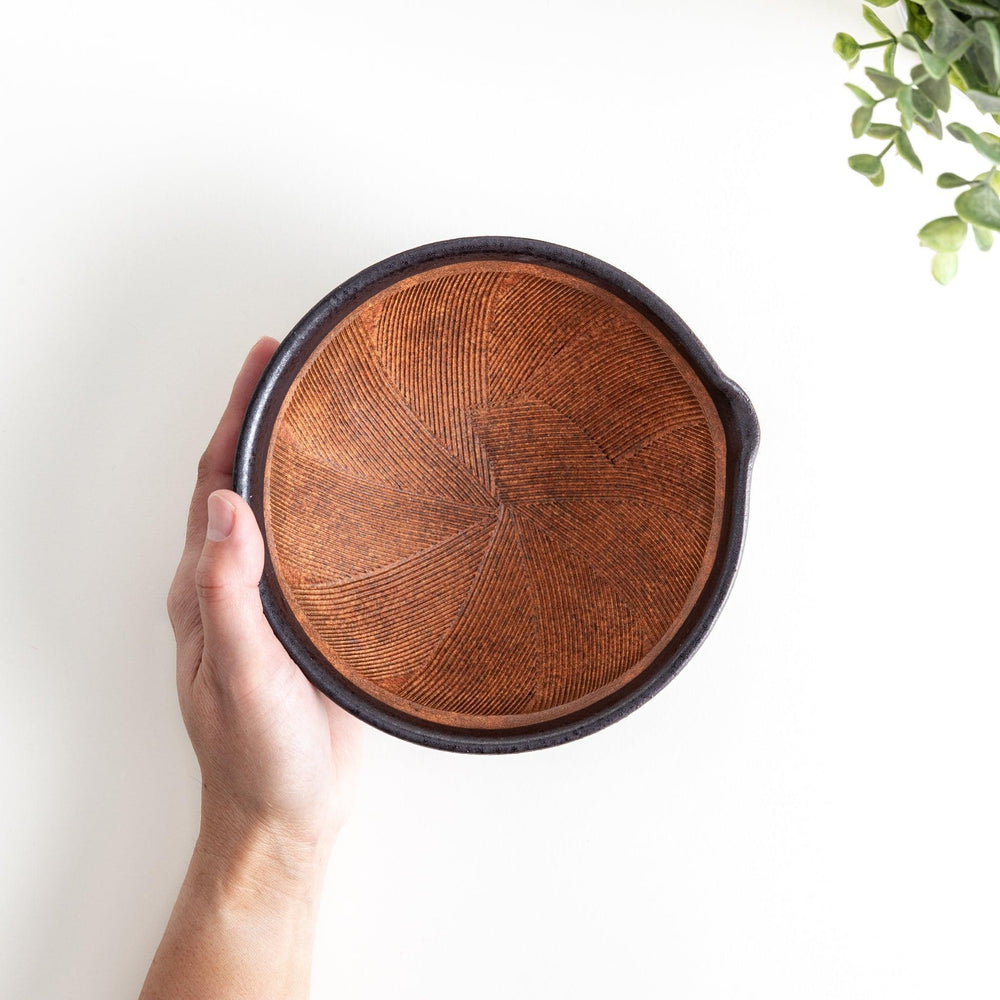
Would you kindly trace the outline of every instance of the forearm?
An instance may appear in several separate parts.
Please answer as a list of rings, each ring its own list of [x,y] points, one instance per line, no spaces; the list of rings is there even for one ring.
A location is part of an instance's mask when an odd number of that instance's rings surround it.
[[[260,827],[220,830],[202,820],[202,830],[177,901],[143,987],[139,1000],[238,1000],[264,998],[271,1000],[304,1000],[308,997],[311,960],[317,910],[327,850],[292,845],[271,831]]]
[[[307,1000],[319,895],[330,847],[348,812],[360,748],[360,722],[318,692],[278,640],[263,613],[258,586],[265,563],[265,545],[253,509],[231,487],[235,447],[252,392],[278,345],[265,337],[248,356],[217,429],[201,459],[189,516],[185,547],[166,602],[177,641],[177,688],[181,711],[203,774],[201,832],[184,882],[141,993],[142,1000]]]

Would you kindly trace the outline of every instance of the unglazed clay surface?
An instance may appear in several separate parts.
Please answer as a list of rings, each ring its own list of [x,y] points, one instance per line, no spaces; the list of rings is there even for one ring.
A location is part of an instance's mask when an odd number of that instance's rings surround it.
[[[629,304],[595,284],[543,265],[506,260],[449,263],[403,279],[369,298],[338,323],[305,363],[285,397],[271,436],[264,479],[264,519],[271,559],[283,594],[309,638],[334,669],[362,690],[400,711],[452,726],[495,729],[554,719],[599,701],[641,673],[683,625],[708,578],[718,549],[725,494],[725,435],[711,396],[662,332]]]

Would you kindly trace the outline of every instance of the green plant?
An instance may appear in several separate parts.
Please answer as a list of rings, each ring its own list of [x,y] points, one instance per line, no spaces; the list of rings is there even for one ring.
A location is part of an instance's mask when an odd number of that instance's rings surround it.
[[[924,169],[909,136],[914,125],[940,141],[946,132],[953,138],[969,145],[986,160],[987,169],[969,180],[948,171],[937,178],[937,186],[947,189],[966,188],[954,201],[955,214],[931,221],[918,232],[920,243],[933,251],[932,275],[944,285],[957,273],[958,253],[971,225],[978,248],[986,252],[993,244],[993,232],[1000,232],[1000,137],[990,132],[979,132],[957,121],[942,127],[941,113],[949,113],[953,89],[962,92],[981,113],[1000,123],[1000,0],[905,0],[906,29],[897,36],[868,5],[863,5],[863,18],[879,37],[862,45],[851,34],[836,34],[833,50],[853,68],[864,52],[882,50],[882,68],[865,67],[865,73],[880,95],[876,97],[853,83],[845,84],[860,102],[850,121],[854,138],[868,137],[887,143],[879,152],[849,156],[848,165],[878,187],[885,181],[883,158],[892,149],[918,172]],[[896,75],[895,60],[900,46],[916,55],[908,83]],[[899,122],[873,121],[876,110],[887,102],[897,111]],[[869,0],[874,7],[894,6],[898,0]]]

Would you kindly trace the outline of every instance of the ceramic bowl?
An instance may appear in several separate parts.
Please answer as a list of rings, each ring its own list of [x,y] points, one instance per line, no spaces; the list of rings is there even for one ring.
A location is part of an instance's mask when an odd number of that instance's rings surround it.
[[[331,292],[296,325],[277,351],[249,406],[238,447],[234,487],[252,505],[265,537],[266,563],[260,589],[267,618],[290,654],[320,691],[375,727],[422,744],[454,751],[509,752],[555,745],[590,733],[624,716],[665,686],[702,641],[724,601],[736,570],[745,526],[750,467],[758,439],[757,419],[745,394],[721,373],[701,343],[665,303],[623,272],[575,250],[527,239],[480,236],[411,249],[374,265]]]

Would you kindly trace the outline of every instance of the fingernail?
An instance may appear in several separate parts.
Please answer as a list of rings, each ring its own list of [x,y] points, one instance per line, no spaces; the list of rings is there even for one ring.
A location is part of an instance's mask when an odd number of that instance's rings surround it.
[[[211,541],[220,541],[228,538],[232,531],[234,525],[236,511],[232,504],[218,494],[214,493],[208,497],[208,520],[207,539]]]

